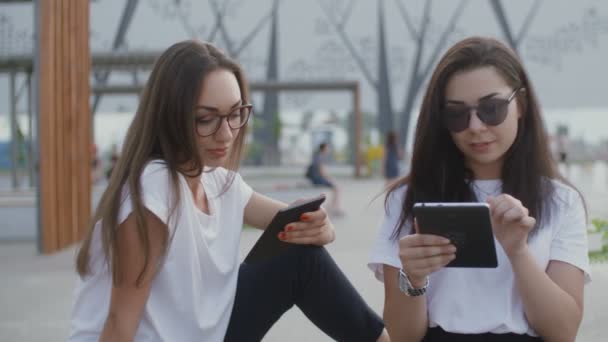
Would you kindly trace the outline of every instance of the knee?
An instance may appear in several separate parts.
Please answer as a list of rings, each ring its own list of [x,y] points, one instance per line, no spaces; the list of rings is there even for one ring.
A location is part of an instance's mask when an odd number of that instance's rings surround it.
[[[308,245],[294,245],[289,249],[289,253],[295,256],[306,257],[315,257],[323,255],[327,253],[326,249],[322,246]]]
[[[291,257],[305,264],[315,264],[329,260],[331,257],[325,248],[321,246],[307,245],[294,245],[289,251],[290,257]]]

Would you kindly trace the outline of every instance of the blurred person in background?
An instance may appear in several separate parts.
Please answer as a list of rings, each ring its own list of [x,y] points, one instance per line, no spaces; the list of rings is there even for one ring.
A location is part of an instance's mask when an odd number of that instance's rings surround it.
[[[386,185],[390,185],[393,181],[397,179],[400,173],[400,169],[399,164],[403,157],[403,151],[399,148],[397,134],[393,131],[389,131],[386,135],[385,140],[385,144],[383,160],[383,174],[385,179]]]
[[[340,206],[340,190],[335,180],[329,174],[326,167],[327,159],[329,156],[329,147],[327,143],[321,143],[318,148],[313,154],[311,162],[307,169],[306,176],[315,186],[326,187],[330,188],[332,193],[331,200],[328,208],[329,214],[340,218],[344,213]]]

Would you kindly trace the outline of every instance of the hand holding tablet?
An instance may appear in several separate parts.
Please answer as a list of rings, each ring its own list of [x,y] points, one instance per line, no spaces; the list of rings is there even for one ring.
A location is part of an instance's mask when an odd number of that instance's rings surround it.
[[[490,206],[486,203],[415,203],[413,211],[421,234],[429,234],[441,236],[448,239],[456,248],[456,258],[447,264],[446,267],[491,268],[498,266],[490,213]]]
[[[326,198],[322,195],[304,202],[296,203],[279,211],[275,216],[251,250],[245,259],[243,263],[254,263],[280,254],[292,245],[291,243],[279,240],[277,236],[287,224],[298,221],[304,213],[317,211]]]

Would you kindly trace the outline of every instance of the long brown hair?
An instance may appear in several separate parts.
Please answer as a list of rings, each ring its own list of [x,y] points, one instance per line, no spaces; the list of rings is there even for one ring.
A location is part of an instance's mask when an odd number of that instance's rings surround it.
[[[446,85],[452,76],[456,73],[489,66],[494,68],[514,90],[521,87],[526,90],[517,93],[516,100],[522,115],[519,119],[516,139],[506,153],[505,159],[501,172],[503,192],[519,199],[537,221],[536,227],[541,227],[540,222],[551,214],[548,209],[547,202],[555,190],[551,180],[556,179],[570,185],[559,172],[550,152],[546,130],[541,115],[540,106],[531,83],[519,57],[504,44],[492,38],[472,37],[459,42],[449,49],[439,62],[431,78],[419,113],[414,140],[410,172],[394,184],[388,191],[385,202],[387,208],[389,196],[403,185],[408,185],[402,204],[401,215],[392,237],[397,238],[407,221],[412,219],[412,207],[417,202],[446,202],[475,201],[476,197],[470,187],[473,176],[472,171],[466,168],[464,156],[454,143],[449,132],[442,123],[441,113],[445,104]]]
[[[101,222],[101,238],[104,253],[111,269],[114,282],[118,279],[117,265],[119,264],[117,246],[118,213],[121,205],[123,188],[128,189],[132,202],[139,239],[143,247],[145,265],[139,274],[137,283],[140,284],[147,269],[150,251],[150,238],[144,219],[144,208],[141,196],[140,178],[147,163],[157,158],[164,162],[171,178],[172,193],[176,195],[170,206],[172,214],[178,205],[180,190],[178,173],[193,177],[201,176],[206,162],[200,158],[195,127],[194,113],[202,88],[203,81],[210,72],[220,69],[228,70],[234,74],[238,82],[243,103],[249,102],[245,77],[240,66],[211,44],[194,41],[183,41],[170,46],[157,60],[142,93],[140,102],[123,144],[122,152],[112,172],[111,177],[93,217],[90,229],[77,255],[76,268],[81,277],[89,272],[90,247],[96,222]],[[242,127],[235,139],[226,167],[229,171],[238,169],[246,128]],[[163,239],[162,254],[165,255],[170,241],[167,230]],[[233,181],[234,172],[227,181],[227,186]]]

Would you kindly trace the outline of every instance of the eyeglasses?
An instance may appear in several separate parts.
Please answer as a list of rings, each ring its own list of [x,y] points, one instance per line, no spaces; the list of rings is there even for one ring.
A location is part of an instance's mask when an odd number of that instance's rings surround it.
[[[491,126],[497,126],[504,122],[508,113],[508,107],[511,101],[514,99],[517,92],[524,88],[516,88],[507,99],[499,98],[487,98],[479,100],[478,106],[468,106],[464,104],[447,105],[444,109],[442,114],[445,127],[450,131],[456,133],[463,131],[468,128],[471,116],[471,112],[474,108],[479,119],[485,124]]]
[[[233,130],[241,128],[246,124],[252,111],[253,105],[251,104],[245,104],[235,108],[228,114],[221,115],[215,114],[211,114],[199,117],[196,118],[195,125],[197,134],[202,137],[207,137],[216,133],[221,126],[224,119],[227,121],[229,127]]]

